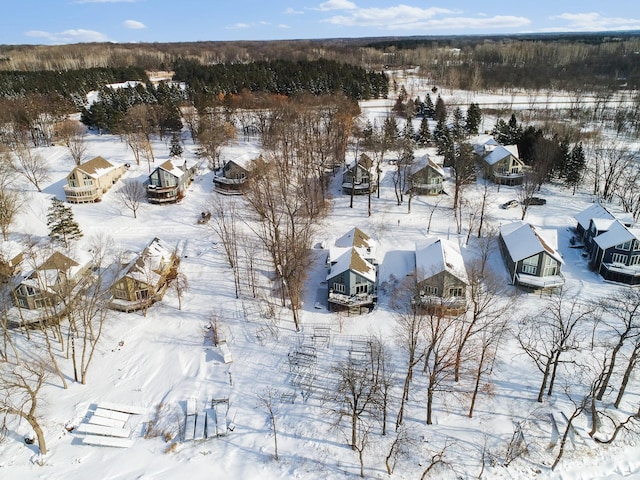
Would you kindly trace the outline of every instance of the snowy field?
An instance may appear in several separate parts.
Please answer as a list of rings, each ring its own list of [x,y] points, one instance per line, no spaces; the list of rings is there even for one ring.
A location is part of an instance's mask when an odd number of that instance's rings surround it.
[[[396,381],[392,394],[399,398],[406,359],[394,342],[394,314],[389,305],[388,289],[381,288],[379,302],[372,313],[344,318],[325,310],[326,249],[316,246],[357,226],[379,242],[380,282],[388,285],[412,272],[414,243],[424,238],[434,198],[414,197],[410,211],[396,203],[389,165],[384,167],[380,198],[372,197],[372,216],[367,216],[367,197],[357,198],[349,209],[349,197],[339,194],[339,178],[333,179],[330,215],[316,229],[313,267],[309,272],[299,334],[285,309],[267,319],[265,300],[254,298],[246,284],[239,299],[234,296],[233,279],[221,248],[209,226],[196,223],[201,211],[218,202],[242,203],[242,199],[212,194],[212,174],[202,162],[200,173],[179,204],[163,206],[143,204],[136,220],[111,191],[97,204],[73,205],[74,215],[85,235],[76,248],[87,249],[93,236],[110,236],[118,250],[140,250],[156,235],[171,244],[185,242],[181,267],[191,285],[179,309],[174,288],[146,313],[113,313],[107,324],[84,386],[73,382],[71,363],[60,354],[60,365],[70,385],[62,390],[59,379],[51,375],[38,407],[49,449],[47,457],[39,458],[37,446],[24,444],[23,437],[31,431],[26,422],[10,419],[8,436],[0,445],[0,478],[63,480],[92,478],[109,479],[347,479],[359,475],[358,455],[347,445],[346,430],[332,428],[333,418],[322,401],[322,393],[334,380],[333,366],[347,355],[351,342],[378,333],[392,347]],[[496,479],[548,478],[570,480],[640,478],[640,458],[636,441],[625,437],[610,446],[598,446],[591,439],[568,446],[561,464],[553,472],[549,469],[557,452],[548,413],[572,410],[561,389],[543,404],[535,402],[541,374],[510,338],[500,352],[493,374],[478,400],[474,419],[467,418],[468,397],[451,393],[437,394],[433,425],[426,425],[424,378],[418,367],[406,412],[406,423],[414,442],[400,459],[392,478],[419,479],[431,456],[448,443],[447,467],[433,471],[433,478],[478,478],[483,468],[483,450],[487,459],[481,478]],[[529,208],[526,220],[534,225],[557,230],[567,288],[585,298],[596,298],[619,289],[589,270],[578,249],[568,248],[574,216],[594,202],[590,194],[544,185],[540,193],[548,204]],[[82,435],[67,429],[78,426],[101,401],[143,406],[147,413],[131,416],[133,445],[124,449],[82,445]],[[15,226],[14,239],[47,237],[46,214],[52,197],[64,198],[63,184],[74,164],[64,147],[41,148],[52,169],[52,178],[41,194],[28,186],[28,207]],[[201,411],[213,398],[229,400],[228,418],[235,427],[224,436],[193,441],[177,442],[190,401]],[[308,391],[293,383],[286,355],[327,326],[332,331],[326,346],[318,348],[315,384]],[[137,166],[119,137],[90,135],[87,159],[99,154],[115,164],[134,163],[125,178],[146,179],[147,164]],[[466,262],[477,256],[477,239],[472,235],[466,245],[466,229],[458,236],[450,205],[452,196],[445,196],[433,215],[430,234],[458,241]],[[518,196],[514,187],[491,187],[487,218],[494,227],[520,218],[520,209],[499,209],[502,203]],[[388,478],[384,462],[394,434],[382,437],[376,433],[364,455],[366,478]],[[268,417],[258,398],[268,386],[294,400],[276,404],[279,462],[273,459],[273,436]],[[500,465],[517,421],[525,425],[529,454],[505,467]],[[213,346],[208,328],[213,314],[218,317],[234,361],[225,365],[220,348]],[[540,295],[520,293],[512,320],[540,305]],[[259,149],[255,143],[239,141],[223,150],[222,161]],[[507,284],[510,280],[498,250],[490,257],[490,266]],[[363,108],[370,117],[385,115],[390,102],[375,101]],[[269,293],[269,264],[261,261],[260,297]],[[155,141],[156,165],[168,158],[168,144]],[[185,132],[185,155],[188,164],[199,161]],[[628,407],[640,397],[637,377],[630,386]],[[148,435],[149,424],[174,439]],[[397,401],[391,410],[388,428],[392,433]],[[584,415],[576,424],[586,425]]]

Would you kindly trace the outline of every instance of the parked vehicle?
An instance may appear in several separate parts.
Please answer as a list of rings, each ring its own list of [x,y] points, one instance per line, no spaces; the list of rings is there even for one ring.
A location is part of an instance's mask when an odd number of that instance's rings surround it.
[[[528,205],[545,205],[547,200],[539,197],[532,197],[530,198],[525,200],[525,204]]]
[[[518,200],[514,199],[510,200],[501,205],[501,208],[505,209],[514,208],[518,206],[519,204]]]

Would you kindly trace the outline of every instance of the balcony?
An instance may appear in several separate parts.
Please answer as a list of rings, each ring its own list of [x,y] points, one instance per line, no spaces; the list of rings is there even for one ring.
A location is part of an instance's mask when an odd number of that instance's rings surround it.
[[[222,175],[214,174],[213,180],[214,188],[221,193],[234,194],[236,193],[239,194],[245,185],[248,179],[246,177],[240,178],[227,178]]]
[[[153,185],[147,185],[147,198],[150,203],[159,204],[170,203],[174,203],[178,201],[179,197],[179,188],[177,185],[165,187],[160,187]]]
[[[347,307],[351,307],[366,306],[373,305],[377,300],[377,295],[373,294],[364,294],[348,295],[334,292],[330,290],[328,297],[328,303],[342,306]]]
[[[499,184],[506,185],[519,185],[523,183],[524,177],[524,172],[495,172],[494,170],[493,175],[494,182]]]
[[[353,195],[364,195],[369,193],[369,191],[374,192],[375,190],[375,186],[373,186],[368,182],[357,182],[353,188]],[[352,182],[343,182],[342,185],[343,194],[351,195],[352,191]]]
[[[101,200],[101,192],[96,186],[90,185],[92,186],[74,187],[67,185],[63,187],[67,202],[72,203],[92,203]]]

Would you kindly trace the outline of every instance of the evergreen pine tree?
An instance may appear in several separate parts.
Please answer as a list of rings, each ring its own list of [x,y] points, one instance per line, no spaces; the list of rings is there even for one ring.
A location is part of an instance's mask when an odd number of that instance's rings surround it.
[[[424,115],[429,118],[433,119],[435,116],[435,108],[431,98],[430,94],[427,93],[424,103],[425,107],[424,108]]]
[[[172,135],[170,147],[170,151],[169,156],[172,157],[179,157],[183,154],[183,149],[180,143],[180,141],[175,131]]]
[[[424,116],[421,121],[420,127],[416,137],[416,141],[419,146],[424,147],[428,146],[431,142],[431,133],[429,128],[428,119]]]
[[[466,121],[465,126],[466,130],[469,135],[473,135],[477,134],[482,120],[482,113],[480,108],[478,104],[472,102],[467,110]]]
[[[464,117],[462,111],[460,107],[456,107],[453,113],[453,124],[451,128],[452,138],[457,141],[463,138],[465,132]]]
[[[72,209],[64,204],[64,202],[54,197],[47,213],[47,226],[49,229],[49,236],[53,241],[62,242],[67,248],[69,241],[81,238],[83,235],[78,224],[74,219],[73,213]]]
[[[439,94],[438,96],[435,107],[435,118],[438,122],[442,121],[446,121],[447,115],[446,106],[444,101]]]
[[[586,161],[583,148],[582,143],[578,143],[571,150],[564,179],[566,185],[573,188],[573,194],[575,194],[576,189],[581,181],[583,172],[586,166]]]

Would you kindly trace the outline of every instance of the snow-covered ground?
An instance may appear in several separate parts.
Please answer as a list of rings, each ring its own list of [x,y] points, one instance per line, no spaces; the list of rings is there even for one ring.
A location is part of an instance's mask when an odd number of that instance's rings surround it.
[[[403,279],[413,268],[414,243],[425,237],[433,198],[415,197],[410,210],[396,204],[389,165],[384,167],[380,198],[372,198],[372,216],[367,216],[367,197],[357,198],[349,209],[349,197],[339,194],[339,178],[333,179],[331,213],[317,228],[304,305],[301,312],[302,332],[296,332],[288,311],[276,309],[276,316],[266,318],[269,264],[260,262],[261,281],[257,300],[245,285],[239,299],[234,296],[233,280],[222,250],[209,226],[196,223],[201,211],[214,202],[242,202],[242,198],[212,194],[212,174],[204,165],[180,204],[162,206],[143,204],[136,220],[110,190],[99,204],[73,205],[74,215],[85,235],[76,248],[87,249],[93,236],[109,236],[120,250],[141,250],[155,235],[172,244],[184,242],[182,268],[190,284],[179,311],[175,289],[146,313],[114,313],[108,320],[85,386],[72,381],[72,366],[60,351],[60,364],[70,388],[61,388],[59,379],[52,375],[43,390],[39,411],[50,452],[39,466],[37,445],[26,445],[22,438],[31,431],[26,423],[10,418],[8,436],[0,445],[0,478],[23,479],[202,479],[351,478],[360,474],[357,454],[348,447],[344,430],[331,427],[335,419],[322,402],[322,390],[332,383],[334,365],[347,355],[350,342],[377,333],[392,347],[395,378],[394,397],[399,398],[405,358],[394,342],[394,315],[387,295],[395,279]],[[451,393],[437,393],[433,425],[426,425],[424,378],[416,373],[405,421],[414,443],[400,459],[392,478],[418,479],[434,453],[449,442],[446,459],[450,467],[436,470],[433,478],[479,478],[484,455],[497,461],[485,463],[483,478],[514,478],[597,479],[640,478],[640,457],[635,443],[625,437],[610,447],[590,442],[569,447],[556,471],[549,470],[558,448],[548,448],[553,436],[547,414],[570,408],[560,390],[542,405],[535,402],[540,374],[510,340],[501,351],[494,372],[479,398],[474,419],[467,418],[468,397]],[[342,318],[322,308],[326,252],[317,245],[356,226],[377,240],[382,288],[378,305],[370,314]],[[557,186],[544,186],[541,193],[548,205],[530,207],[526,220],[537,226],[556,229],[568,288],[590,299],[618,289],[589,270],[579,250],[568,248],[575,215],[592,203],[593,198],[583,191],[573,195]],[[131,417],[133,445],[124,449],[82,445],[82,435],[66,429],[80,424],[101,401],[146,407],[148,413]],[[47,236],[46,215],[52,197],[64,198],[62,187],[73,163],[64,147],[50,147],[40,150],[49,160],[53,178],[41,194],[28,187],[28,207],[15,226],[15,240],[27,234],[39,237]],[[200,412],[214,399],[229,399],[229,419],[235,427],[224,436],[187,442],[177,442],[190,398]],[[329,345],[318,348],[315,386],[309,391],[293,384],[286,355],[309,339],[317,327],[331,327]],[[111,135],[90,135],[88,158],[99,154],[113,163],[134,163],[125,177],[143,180],[148,174],[147,164],[136,165],[123,142]],[[458,236],[450,206],[452,196],[445,196],[434,214],[429,234],[459,242],[465,261],[476,257],[477,241],[473,235],[466,246],[466,230]],[[380,437],[376,431],[364,456],[366,478],[388,478],[383,462],[394,436]],[[520,209],[502,210],[499,205],[517,196],[514,187],[492,187],[487,218],[495,226],[520,218]],[[268,416],[258,399],[268,386],[295,399],[292,403],[275,403],[280,461],[273,460],[273,438]],[[505,467],[500,465],[516,421],[525,424],[529,454]],[[215,316],[226,337],[234,361],[225,365],[221,350],[213,345],[208,327]],[[521,293],[513,320],[540,304],[540,296]],[[239,141],[223,149],[224,161],[256,147],[255,143]],[[508,283],[505,265],[497,250],[490,259],[490,267]],[[368,116],[386,115],[390,102],[375,101],[365,107]],[[168,144],[156,141],[156,166],[168,158]],[[185,159],[196,163],[195,147],[187,140]],[[628,396],[637,400],[640,390],[635,378]],[[164,437],[148,435],[150,423]],[[389,415],[395,419],[397,400]]]

